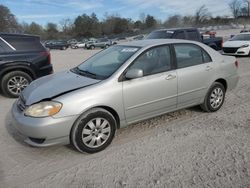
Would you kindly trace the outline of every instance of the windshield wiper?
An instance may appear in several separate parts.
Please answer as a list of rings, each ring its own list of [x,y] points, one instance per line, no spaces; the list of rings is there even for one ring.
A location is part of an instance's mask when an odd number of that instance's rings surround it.
[[[86,70],[81,70],[78,68],[81,73],[91,75],[96,77],[97,75]]]
[[[82,70],[77,67],[72,70],[78,74],[82,75],[83,76],[87,76],[95,79],[99,79],[102,78],[103,80],[103,76],[100,76],[94,73],[90,72],[86,70]]]

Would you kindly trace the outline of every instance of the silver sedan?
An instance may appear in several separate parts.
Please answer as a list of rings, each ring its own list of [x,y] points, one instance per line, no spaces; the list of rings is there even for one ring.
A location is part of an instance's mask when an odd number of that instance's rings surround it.
[[[20,97],[14,104],[12,109],[13,125],[18,131],[26,137],[25,142],[31,145],[41,147],[59,144],[73,144],[75,148],[81,152],[95,153],[101,151],[111,143],[117,129],[124,127],[132,123],[184,108],[200,105],[204,111],[214,112],[220,109],[223,104],[226,92],[235,88],[238,81],[237,69],[239,64],[234,57],[223,56],[209,47],[197,42],[178,40],[164,40],[145,40],[125,43],[111,47],[98,53],[73,69],[41,78],[31,83],[22,93]]]

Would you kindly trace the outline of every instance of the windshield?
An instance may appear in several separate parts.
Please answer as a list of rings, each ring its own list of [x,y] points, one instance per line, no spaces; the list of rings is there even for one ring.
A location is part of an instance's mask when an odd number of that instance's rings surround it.
[[[232,38],[231,41],[250,41],[250,34],[239,34],[241,35],[237,35]]]
[[[146,38],[147,39],[161,39],[168,38],[172,38],[174,32],[173,31],[169,31],[163,30],[165,31],[155,31],[150,33]]]
[[[74,72],[76,72],[85,76],[89,76],[98,79],[104,79],[109,77],[110,76],[119,68],[134,54],[139,50],[139,47],[124,46],[116,45],[118,46],[113,46],[108,48],[108,49],[102,51],[95,55],[91,57],[74,69]]]

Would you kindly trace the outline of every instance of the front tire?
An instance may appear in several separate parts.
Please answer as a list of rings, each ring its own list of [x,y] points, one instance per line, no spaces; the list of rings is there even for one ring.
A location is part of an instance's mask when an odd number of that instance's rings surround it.
[[[221,83],[215,82],[214,82],[210,88],[201,107],[204,111],[209,112],[214,112],[219,110],[222,106],[224,102],[225,96],[225,88]]]
[[[70,136],[71,143],[79,152],[94,153],[99,152],[103,150],[108,146],[109,146],[113,139],[116,131],[116,124],[117,124],[115,119],[111,113],[101,108],[94,108],[89,111],[81,115],[78,119],[74,124],[72,128]]]
[[[4,95],[9,96],[7,97],[15,98],[19,97],[20,94],[22,90],[26,87],[32,82],[32,78],[26,73],[21,71],[12,71],[14,72],[10,72],[3,76],[2,80],[1,81],[1,90],[2,90]]]

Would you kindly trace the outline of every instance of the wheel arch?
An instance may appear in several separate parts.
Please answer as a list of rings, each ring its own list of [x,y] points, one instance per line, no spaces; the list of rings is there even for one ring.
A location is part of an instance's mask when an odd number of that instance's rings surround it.
[[[104,105],[98,105],[96,106],[92,106],[86,109],[81,113],[77,119],[82,115],[88,112],[89,111],[90,111],[95,108],[101,108],[107,111],[112,114],[116,121],[117,127],[115,128],[119,129],[120,127],[120,117],[116,110],[115,111],[112,107]]]
[[[111,113],[114,117],[116,121],[117,125],[117,129],[121,128],[120,127],[120,118],[117,112],[112,108],[108,106],[96,106],[94,107],[93,107],[90,109],[95,108],[102,108],[106,110]]]
[[[224,86],[225,90],[226,91],[227,91],[228,85],[226,80],[222,78],[220,78],[214,81],[220,83]]]
[[[37,78],[36,77],[35,73],[29,68],[25,66],[14,66],[12,67],[13,66],[5,68],[0,72],[0,76],[1,78],[5,75],[11,72],[16,71],[21,71],[26,73],[33,79]]]

